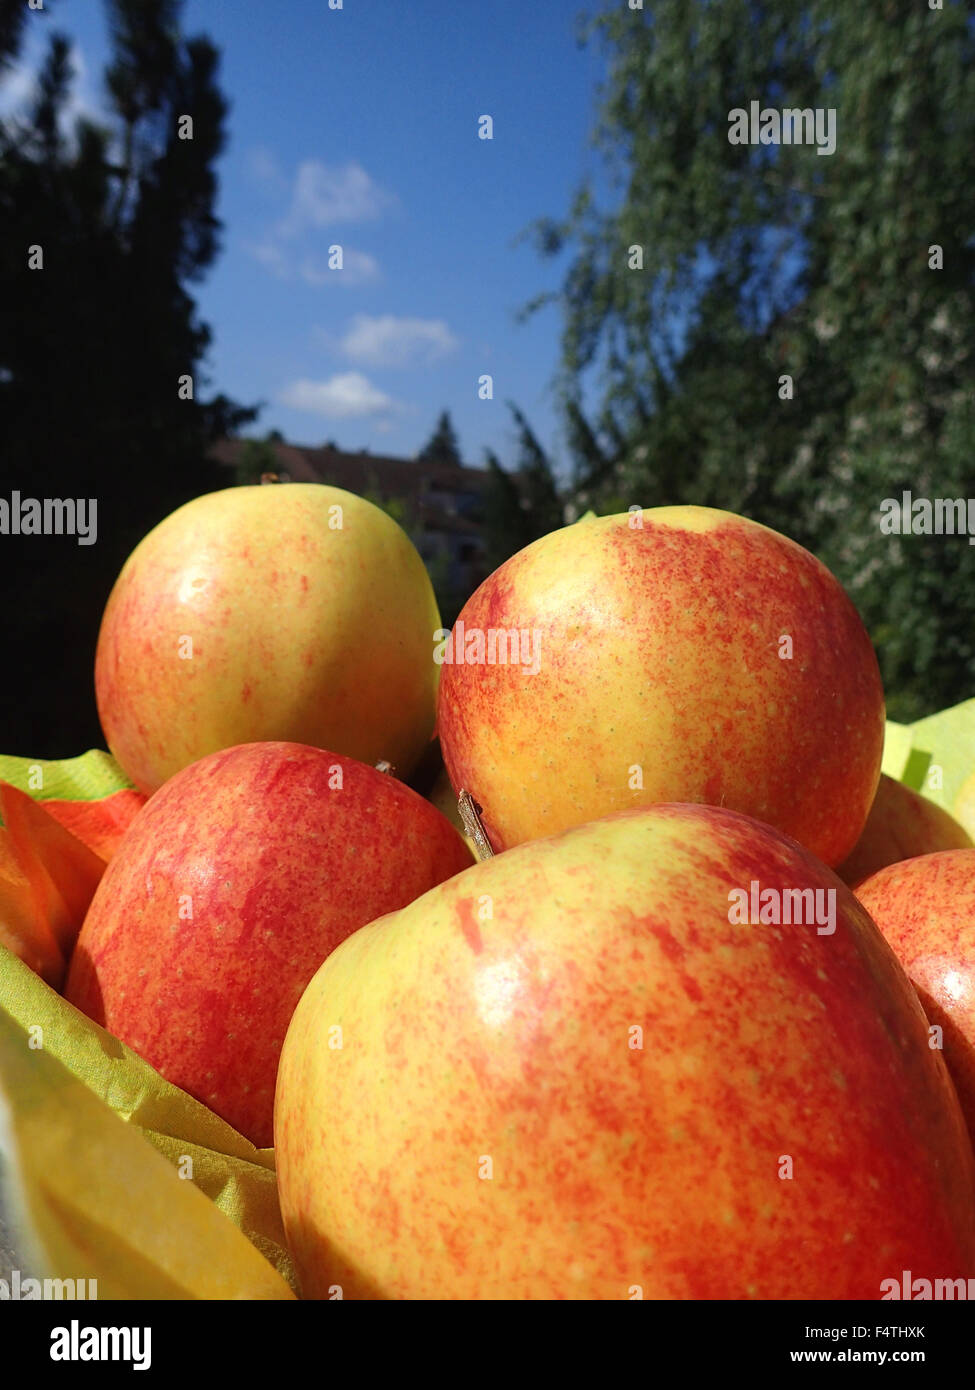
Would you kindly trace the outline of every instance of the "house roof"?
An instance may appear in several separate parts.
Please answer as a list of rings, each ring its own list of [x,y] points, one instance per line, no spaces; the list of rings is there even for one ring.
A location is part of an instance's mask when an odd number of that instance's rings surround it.
[[[420,501],[431,488],[454,492],[482,493],[490,477],[486,470],[435,463],[419,459],[405,459],[362,452],[351,454],[325,447],[304,447],[273,440],[268,442],[278,458],[280,472],[286,472],[293,481],[327,483],[358,493],[374,490],[384,496]],[[236,467],[247,441],[242,439],[223,439],[209,451],[215,460],[229,467]]]

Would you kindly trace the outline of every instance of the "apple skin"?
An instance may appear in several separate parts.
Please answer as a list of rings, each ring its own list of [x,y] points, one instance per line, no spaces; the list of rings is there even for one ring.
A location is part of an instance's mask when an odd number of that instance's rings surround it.
[[[538,630],[542,657],[537,675],[503,664],[442,664],[437,724],[450,781],[475,796],[490,843],[497,851],[636,805],[684,801],[726,806],[766,821],[804,844],[829,866],[843,861],[862,831],[879,778],[884,735],[884,700],[876,657],[862,622],[838,581],[815,557],[788,539],[745,518],[709,508],[669,507],[585,520],[545,536],[507,561],[482,584],[459,615],[468,629]],[[793,658],[780,659],[780,638],[792,638]],[[641,767],[643,786],[631,786],[633,765]]]
[[[885,867],[906,859],[938,852],[972,847],[972,841],[963,827],[939,806],[897,780],[883,773],[864,830],[852,852],[836,871],[845,883],[853,887]]]
[[[856,896],[873,918],[909,975],[930,1023],[943,1028],[943,1052],[975,1145],[975,849],[961,849],[924,855],[883,868],[856,888]]]
[[[405,780],[423,752],[434,728],[438,671],[432,660],[433,634],[441,621],[430,581],[420,557],[405,532],[378,507],[343,490],[320,484],[290,484],[231,488],[194,499],[161,522],[133,551],[112,590],[102,621],[96,653],[95,680],[99,716],[111,752],[143,793],[150,793],[181,768],[217,749],[258,741],[292,741],[329,749],[371,764],[387,759]]]
[[[292,1011],[306,985],[329,952],[350,933],[379,915],[400,907],[474,861],[462,840],[435,808],[396,779],[348,758],[296,744],[260,743],[217,752],[183,770],[150,798],[127,834],[96,890],[70,963],[64,997],[147,1059],[164,1077],[202,1101],[260,1148],[272,1143],[273,1090],[279,1052]],[[191,898],[192,921],[179,916],[184,894]]]
[[[337,1283],[347,1299],[627,1299],[637,1284],[647,1299],[878,1299],[885,1277],[975,1274],[975,1169],[965,1125],[942,1058],[927,1046],[927,1023],[910,983],[872,921],[833,873],[784,835],[738,813],[698,806],[661,806],[625,812],[484,861],[346,940],[318,970],[293,1015],[281,1056],[275,1107],[275,1156],[284,1226],[305,1297],[326,1298]],[[813,926],[733,926],[729,921],[729,890],[764,886],[836,890],[835,934],[819,936]],[[327,1045],[331,1026],[342,1025],[342,1048]],[[783,1155],[792,1156],[794,1177],[778,1177]],[[634,1026],[644,1029],[643,1047],[630,1047]]]

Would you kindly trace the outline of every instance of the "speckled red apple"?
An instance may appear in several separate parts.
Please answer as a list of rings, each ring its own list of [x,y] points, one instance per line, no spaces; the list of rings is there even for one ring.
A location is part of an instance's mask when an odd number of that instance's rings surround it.
[[[975,849],[961,849],[924,855],[886,867],[856,887],[856,894],[887,939],[911,979],[931,1024],[942,1028],[944,1056],[955,1085],[975,1144]]]
[[[316,973],[294,1014],[282,1052],[275,1107],[276,1171],[286,1232],[305,1296],[326,1298],[337,1284],[346,1298],[468,1299],[660,1299],[879,1299],[884,1278],[975,1276],[975,1168],[958,1101],[911,985],[874,924],[837,877],[792,841],[753,820],[715,807],[661,806],[619,814],[479,864],[346,940]],[[754,880],[762,889],[835,892],[835,927],[731,923],[731,893],[750,890]]]
[[[149,799],[107,869],[91,904],[71,962],[65,993],[68,1000],[136,1050],[171,1081],[205,1103],[260,1147],[272,1143],[273,1092],[279,1052],[292,1011],[308,981],[331,950],[359,927],[399,907],[473,862],[458,833],[435,808],[396,779],[346,757],[292,743],[261,743],[220,751],[186,768]]]
[[[180,768],[218,749],[255,741],[295,741],[332,750],[372,764],[385,759],[406,779],[426,747],[434,726],[437,678],[430,642],[440,620],[432,587],[421,558],[406,533],[380,508],[343,490],[322,485],[292,484],[227,489],[194,499],[157,525],[129,557],[110,595],[99,634],[95,667],[97,705],[108,747],[139,789],[150,794]]]
[[[842,586],[818,560],[790,540],[745,518],[702,507],[667,507],[626,515],[587,519],[543,537],[506,562],[480,586],[459,615],[465,630],[463,652],[444,650],[437,725],[452,786],[468,790],[483,807],[482,821],[497,850],[632,806],[666,802],[694,802],[724,806],[756,816],[793,836],[828,864],[838,864],[853,847],[865,823],[879,778],[884,732],[884,704],[878,666],[868,635]],[[511,642],[500,644],[505,663],[490,664],[490,633],[526,634],[529,659],[510,664]],[[476,662],[479,632],[486,659]]]
[[[963,827],[942,808],[899,781],[883,773],[865,827],[854,849],[835,871],[848,885],[856,885],[888,865],[910,858],[942,851],[972,847],[972,841]]]

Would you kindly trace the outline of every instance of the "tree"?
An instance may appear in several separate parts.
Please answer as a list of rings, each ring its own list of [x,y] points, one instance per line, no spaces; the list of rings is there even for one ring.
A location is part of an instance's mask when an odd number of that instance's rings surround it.
[[[99,619],[110,589],[130,550],[168,511],[226,481],[208,455],[211,444],[256,417],[256,408],[239,406],[220,394],[206,398],[205,360],[211,337],[186,287],[203,276],[219,251],[214,165],[224,146],[226,103],[217,85],[218,53],[207,39],[182,37],[178,0],[111,0],[109,7],[114,56],[106,75],[115,129],[80,120],[66,133],[65,105],[70,93],[69,39],[52,33],[28,118],[0,122],[0,451],[6,487],[34,498],[95,498],[98,544],[79,546],[68,536],[9,536],[0,545],[7,657],[0,724],[5,749],[42,756],[66,756],[102,742],[92,695],[92,670]],[[5,9],[5,43],[18,38]]]
[[[563,524],[564,511],[552,464],[520,409],[510,400],[508,404],[518,428],[517,459],[514,470],[506,470],[492,450],[486,452],[489,480],[484,499],[484,526],[488,562],[494,568],[522,548]]]
[[[697,503],[733,509],[784,531],[819,554],[845,583],[878,645],[891,717],[912,718],[975,694],[975,548],[954,537],[885,536],[879,526],[879,503],[909,488],[917,497],[964,497],[971,482],[975,261],[972,182],[966,172],[975,138],[975,30],[958,0],[935,10],[910,0],[852,7],[843,0],[657,0],[640,12],[613,3],[585,28],[584,38],[600,35],[610,56],[610,75],[597,136],[616,178],[617,206],[602,212],[587,182],[562,220],[544,219],[530,229],[543,256],[572,251],[560,294],[536,297],[526,315],[555,299],[566,314],[558,389],[567,418],[592,371],[603,371],[599,417],[574,480],[577,491],[604,511],[619,504]],[[763,108],[835,111],[835,151],[821,156],[815,144],[732,144],[730,113],[757,99]]]
[[[458,442],[448,411],[443,411],[439,417],[437,425],[433,434],[417,455],[418,460],[441,465],[461,467],[462,463]]]
[[[243,440],[239,458],[235,472],[235,481],[237,485],[258,485],[265,474],[278,474],[280,470],[277,452],[274,446],[273,432],[269,432],[263,439],[255,439],[251,438]]]
[[[0,72],[15,60],[20,50],[25,19],[28,13],[27,5],[14,2],[0,5]]]

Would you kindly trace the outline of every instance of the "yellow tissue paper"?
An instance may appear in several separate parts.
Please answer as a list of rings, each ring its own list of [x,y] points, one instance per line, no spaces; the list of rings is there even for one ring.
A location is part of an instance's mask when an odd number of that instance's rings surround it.
[[[134,1299],[287,1299],[295,1297],[287,1281],[191,1179],[184,1178],[145,1138],[142,1128],[126,1123],[55,1056],[60,1010],[48,1010],[46,1019],[25,1028],[6,1006],[0,1008],[0,1147],[3,1157],[5,1207],[39,1278],[95,1280],[95,1297]],[[34,992],[20,976],[32,972],[5,949],[0,966],[5,989],[13,976],[15,994],[29,1012]],[[106,1048],[107,1069],[93,1068],[105,1082],[118,1075],[116,1046]],[[154,1099],[149,1085],[143,1098],[151,1110]],[[52,991],[33,975],[40,990]]]
[[[969,699],[949,709],[924,718],[909,726],[887,723],[883,763],[883,771],[933,801],[958,820],[975,840],[975,699]]]
[[[281,1222],[272,1149],[259,1150],[208,1108],[162,1078],[146,1061],[72,1006],[11,951],[0,945],[0,1098],[7,1122],[0,1130],[0,1161],[9,1171],[0,1214],[12,1200],[17,1210],[5,1212],[30,1250],[43,1261],[42,1277],[81,1277],[81,1272],[62,1268],[82,1228],[94,1236],[85,1277],[96,1277],[101,1297],[291,1297],[296,1281]],[[127,779],[109,754],[98,750],[62,762],[0,757],[0,777],[66,818],[78,834],[92,827],[107,841],[114,825],[120,832],[140,807]],[[147,1193],[158,1191],[162,1174],[165,1203],[143,1201],[137,1224],[123,1197],[130,1169]],[[31,1115],[42,1114],[52,1126],[49,1150],[33,1135]],[[189,1253],[185,1267],[166,1250],[183,1239]],[[118,1145],[119,1162],[110,1165],[98,1143]],[[138,1260],[123,1240],[127,1231],[137,1232]],[[53,1169],[56,1143],[58,1185],[45,1189]],[[200,1274],[191,1275],[193,1260],[202,1261]],[[98,1258],[103,1234],[105,1264]],[[232,1261],[218,1268],[216,1257]],[[102,1154],[93,1168],[92,1151]]]

